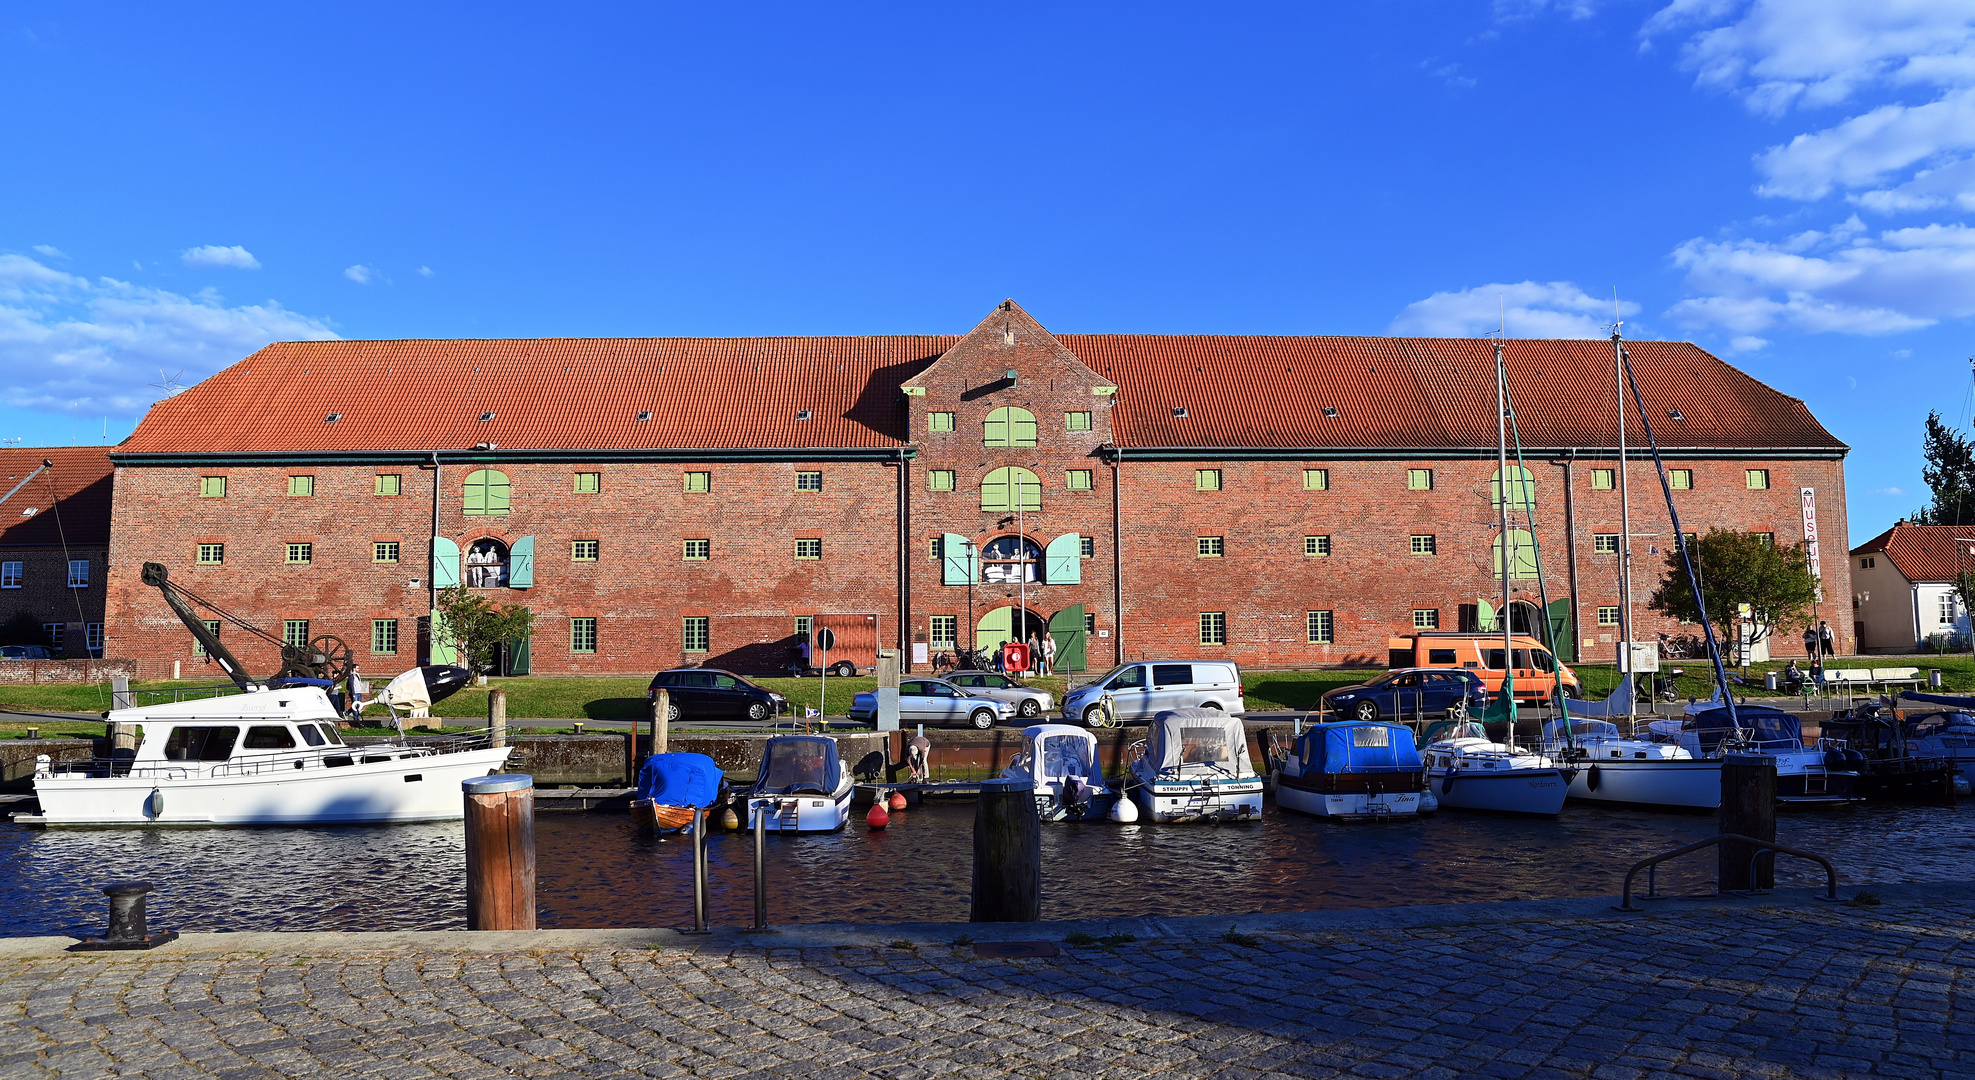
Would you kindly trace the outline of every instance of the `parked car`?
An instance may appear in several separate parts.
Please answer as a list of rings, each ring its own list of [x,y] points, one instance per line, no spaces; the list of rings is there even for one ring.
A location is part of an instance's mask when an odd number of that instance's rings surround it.
[[[952,674],[945,680],[975,695],[1014,703],[1017,708],[1017,715],[1024,719],[1033,719],[1051,711],[1054,704],[1053,694],[1028,687],[1004,675],[993,673],[969,672]]]
[[[1477,675],[1491,694],[1500,694],[1506,667],[1512,671],[1516,698],[1523,701],[1544,702],[1553,698],[1560,684],[1569,696],[1582,698],[1583,692],[1574,670],[1559,661],[1537,638],[1512,634],[1511,649],[1505,654],[1501,633],[1431,631],[1389,638],[1389,669],[1396,670],[1416,668],[1436,668],[1468,671]]]
[[[1488,702],[1488,692],[1481,677],[1465,669],[1405,668],[1389,672],[1365,683],[1333,689],[1322,696],[1321,709],[1336,718],[1371,722],[1383,719],[1403,720],[1419,715],[1443,716],[1458,721],[1472,714],[1479,714]]]
[[[703,668],[668,670],[655,675],[648,689],[648,701],[655,701],[659,689],[666,689],[669,695],[668,719],[675,722],[684,719],[732,720],[766,720],[788,711],[789,703],[784,695],[764,688],[728,671]]]
[[[52,653],[47,647],[39,645],[12,645],[8,646],[0,646],[0,660],[42,660],[53,659]]]
[[[1067,720],[1093,726],[1103,721],[1103,698],[1109,693],[1117,722],[1148,719],[1171,709],[1205,707],[1236,714],[1246,708],[1237,665],[1226,661],[1157,661],[1124,664],[1066,695],[1061,712]]]
[[[1018,708],[1013,702],[982,696],[972,688],[961,688],[946,680],[925,678],[909,678],[901,681],[899,689],[899,722],[934,724],[966,723],[977,729],[991,729],[997,722],[1014,717]],[[849,713],[851,720],[876,721],[878,708],[876,692],[862,692],[855,695]]]

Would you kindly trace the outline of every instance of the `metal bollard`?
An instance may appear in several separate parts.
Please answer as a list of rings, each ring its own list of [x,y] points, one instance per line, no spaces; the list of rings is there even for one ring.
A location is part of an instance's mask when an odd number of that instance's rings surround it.
[[[87,938],[69,947],[68,951],[146,950],[176,939],[179,935],[176,931],[162,930],[154,933],[147,931],[145,895],[153,888],[148,882],[119,882],[103,888],[110,901],[109,925],[104,938]]]
[[[693,867],[694,871],[693,912],[693,927],[690,933],[701,934],[709,932],[708,868],[707,842],[710,823],[708,809],[697,809],[695,813],[693,823]]]
[[[760,931],[768,930],[766,887],[765,856],[766,812],[757,812],[754,816],[754,929]]]

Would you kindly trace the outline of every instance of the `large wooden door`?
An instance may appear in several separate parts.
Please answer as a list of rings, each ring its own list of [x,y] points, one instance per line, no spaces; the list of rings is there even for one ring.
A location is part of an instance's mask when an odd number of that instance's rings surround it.
[[[1086,612],[1084,605],[1074,605],[1055,613],[1048,621],[1048,631],[1057,646],[1056,670],[1081,672],[1088,670],[1087,655]]]

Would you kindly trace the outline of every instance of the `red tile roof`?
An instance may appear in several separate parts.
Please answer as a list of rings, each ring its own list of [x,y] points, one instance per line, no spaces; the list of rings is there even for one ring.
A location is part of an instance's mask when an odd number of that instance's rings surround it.
[[[960,339],[954,336],[871,337],[328,341],[276,343],[154,407],[120,453],[463,449],[484,441],[508,450],[893,448],[907,439],[898,388]],[[1279,448],[1474,448],[1494,445],[1492,342],[1476,339],[1103,335],[1069,334],[1058,340],[1120,389],[1113,435],[1123,447]],[[1769,388],[1689,343],[1640,341],[1626,345],[1662,446],[1844,451],[1801,402]],[[1613,370],[1608,341],[1512,340],[1505,347],[1526,447],[1615,446]],[[1633,441],[1644,442],[1633,413],[1627,414]]]
[[[113,467],[107,455],[113,448],[99,447],[24,447],[0,449],[0,495],[5,495],[47,459],[55,465],[32,479],[0,507],[0,547],[58,546],[65,536],[69,546],[104,546],[109,540]],[[59,499],[59,514],[53,512]]]
[[[1927,526],[1901,523],[1851,551],[1852,556],[1883,553],[1910,582],[1952,582],[1962,570],[1975,571],[1975,543],[1956,543],[1957,539],[1975,539],[1975,526]]]

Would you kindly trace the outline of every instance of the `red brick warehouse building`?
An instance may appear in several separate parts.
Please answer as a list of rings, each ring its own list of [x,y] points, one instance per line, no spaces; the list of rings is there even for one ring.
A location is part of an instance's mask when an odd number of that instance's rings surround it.
[[[687,661],[765,671],[791,659],[801,619],[815,613],[876,612],[883,638],[917,664],[936,651],[1048,628],[1068,655],[1099,667],[1144,655],[1223,656],[1258,667],[1382,662],[1389,633],[1459,625],[1498,597],[1493,343],[1485,340],[1226,336],[1052,335],[1010,301],[963,337],[330,341],[274,344],[156,407],[118,451],[109,610],[112,654],[193,658],[191,639],[137,575],[145,559],[270,630],[344,637],[372,671],[412,663],[435,574],[527,604],[539,616],[526,661],[535,674],[641,673]],[[1826,535],[1844,536],[1844,448],[1804,407],[1688,343],[1627,343],[1689,530],[1730,525],[1793,543],[1804,534],[1801,489],[1813,491]],[[1619,542],[1614,374],[1608,341],[1512,340],[1506,349],[1554,622],[1586,658],[1610,658],[1617,629]],[[1632,466],[1635,598],[1650,592],[1672,533],[1649,464]],[[1822,559],[1828,596],[1849,596],[1846,558]],[[1537,621],[1535,580],[1517,581],[1516,620]],[[1639,608],[1641,638],[1674,626]],[[243,660],[273,670],[273,649],[247,649]]]

